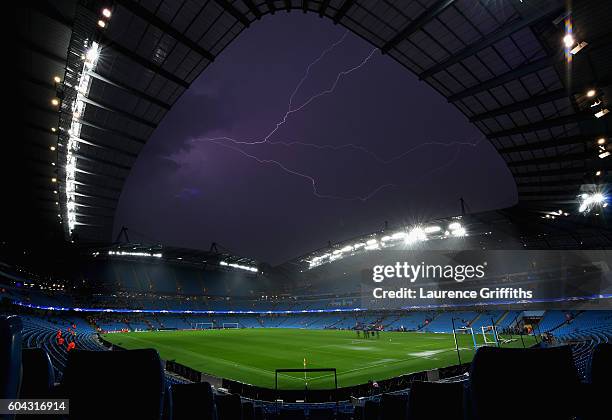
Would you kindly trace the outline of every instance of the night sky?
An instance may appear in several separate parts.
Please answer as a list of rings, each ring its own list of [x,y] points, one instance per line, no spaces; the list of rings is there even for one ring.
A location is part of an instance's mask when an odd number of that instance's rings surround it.
[[[279,13],[262,19],[240,35],[194,83],[170,111],[142,151],[123,190],[115,220],[115,235],[122,226],[128,226],[131,240],[207,250],[213,240],[237,254],[276,264],[334,242],[382,228],[386,219],[392,225],[411,223],[460,213],[459,198],[463,195],[471,212],[507,207],[516,202],[516,191],[511,174],[496,151],[453,105],[389,57],[382,55],[370,45],[345,29],[313,15]],[[314,65],[292,100],[294,110],[321,92],[331,90],[340,72],[360,67],[338,79],[333,92],[316,97],[300,110],[289,114],[285,122],[262,144],[288,110],[290,97],[309,66],[328,49]],[[221,137],[260,144],[239,144]],[[309,146],[291,142],[311,143],[319,147]],[[309,177],[316,180],[316,192]]]

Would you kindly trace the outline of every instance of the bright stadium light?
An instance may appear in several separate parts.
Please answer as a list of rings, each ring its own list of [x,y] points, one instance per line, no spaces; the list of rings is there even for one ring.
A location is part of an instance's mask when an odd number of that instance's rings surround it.
[[[449,224],[448,229],[452,231],[455,230],[461,229],[462,227],[462,225],[458,222],[453,222]]]
[[[461,227],[461,228],[453,230],[452,233],[453,236],[460,237],[466,236],[466,232],[465,228]]]
[[[58,98],[54,98],[51,100],[51,104],[54,106],[58,106],[59,104],[60,103]]]
[[[55,146],[50,146],[50,150],[53,151],[55,151],[56,150]]]
[[[579,212],[586,214],[595,208],[600,206],[603,207],[607,207],[607,197],[603,193],[599,192],[594,192],[596,193],[588,194],[585,193],[580,196],[581,203],[580,201]]]
[[[591,89],[587,91],[586,96],[590,98],[595,96],[596,92],[594,89]]]
[[[390,236],[394,240],[400,240],[405,238],[407,234],[406,232],[397,232]]]
[[[141,252],[129,251],[108,251],[108,255],[113,256],[128,256],[147,257],[162,258],[163,255],[160,253]]]
[[[100,28],[104,28],[106,27],[106,23],[105,21],[100,19],[97,23]]]
[[[568,33],[563,38],[563,42],[566,48],[571,48],[575,43],[576,42],[574,37],[572,34]]]
[[[54,76],[53,80],[54,80],[55,83],[59,83],[61,82],[61,78],[58,76]]]
[[[225,261],[220,261],[219,265],[224,266],[226,266],[252,272],[258,272],[258,268],[249,266],[233,263],[229,263]]]
[[[420,241],[424,241],[428,239],[424,231],[420,227],[416,227],[411,230],[408,234],[404,240],[406,244],[413,244]]]
[[[104,8],[102,11],[102,15],[107,19],[111,17],[112,13],[110,9],[108,8]]]

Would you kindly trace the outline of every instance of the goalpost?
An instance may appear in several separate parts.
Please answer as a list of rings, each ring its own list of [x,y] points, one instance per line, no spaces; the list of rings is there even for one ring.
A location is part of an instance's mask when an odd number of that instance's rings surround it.
[[[222,324],[222,328],[225,329],[238,329],[239,327],[239,323],[233,323],[225,322]]]
[[[493,345],[497,346],[499,342],[499,338],[496,326],[492,325],[488,325],[490,326],[481,326],[484,345],[489,345],[493,344]],[[493,338],[492,342],[488,337],[488,333],[492,334]]]
[[[211,322],[197,322],[199,323],[194,323],[192,324],[192,328],[196,330],[199,329],[203,329],[201,330],[208,329],[214,329],[214,324]]]
[[[459,347],[457,342],[456,335],[457,333],[461,334],[461,333],[465,334],[469,334],[471,335],[474,348],[476,350],[478,347],[475,335],[472,327],[461,327],[453,330],[453,332],[455,340],[456,347]]]

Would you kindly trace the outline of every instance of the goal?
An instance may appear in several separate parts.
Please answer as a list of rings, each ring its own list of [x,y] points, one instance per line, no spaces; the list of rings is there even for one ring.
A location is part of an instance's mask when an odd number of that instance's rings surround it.
[[[471,335],[472,340],[475,351],[478,347],[475,335],[472,327],[460,327],[462,328],[457,328],[453,330],[453,333],[456,347],[459,347],[457,340],[457,334],[461,335],[462,334],[468,335],[467,334]]]
[[[497,330],[496,326],[492,325],[488,325],[490,326],[481,326],[484,345],[498,345],[499,339]],[[491,339],[492,336],[492,341]]]
[[[239,324],[237,323],[225,323],[225,322],[221,325],[223,325],[223,329],[237,329],[239,328]]]
[[[214,324],[211,322],[202,322],[198,323],[193,323],[192,325],[192,329],[212,329],[214,328]]]

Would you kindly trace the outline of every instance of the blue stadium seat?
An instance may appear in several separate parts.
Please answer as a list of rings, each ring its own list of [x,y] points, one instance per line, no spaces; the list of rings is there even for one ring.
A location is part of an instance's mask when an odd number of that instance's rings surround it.
[[[218,420],[242,420],[242,406],[240,396],[237,394],[219,394],[215,396],[215,401],[217,409]]]
[[[55,374],[49,356],[46,351],[41,348],[28,348],[22,350],[22,380],[19,398],[44,398],[50,396],[55,382]]]
[[[17,398],[20,386],[21,378],[22,337],[21,336],[22,323],[19,317],[15,316],[3,317],[0,317],[0,373],[0,384],[0,398],[5,399],[12,399]]]
[[[205,420],[214,420],[216,417],[216,413],[214,397],[211,385],[207,382],[199,382],[201,383],[174,384],[171,389],[172,397],[173,415],[172,420],[194,419],[194,413],[198,413],[198,419]]]
[[[570,420],[577,414],[577,403],[579,388],[578,376],[573,363],[571,348],[567,346],[549,348],[521,349],[482,347],[476,353],[471,365],[468,394],[466,403],[467,418],[474,420],[503,419],[541,420],[545,419]],[[521,403],[526,397],[526,404]]]
[[[408,410],[407,420],[427,420],[432,418],[449,419],[461,419],[463,415],[463,392],[464,386],[462,382],[450,383],[443,383],[414,381],[411,385],[409,393]]]
[[[70,399],[70,418],[83,419],[111,418],[116,415],[123,418],[160,419],[162,415],[165,380],[158,352],[150,348],[141,350],[111,351],[92,351],[78,350],[69,352],[66,366],[59,391],[59,395]]]

